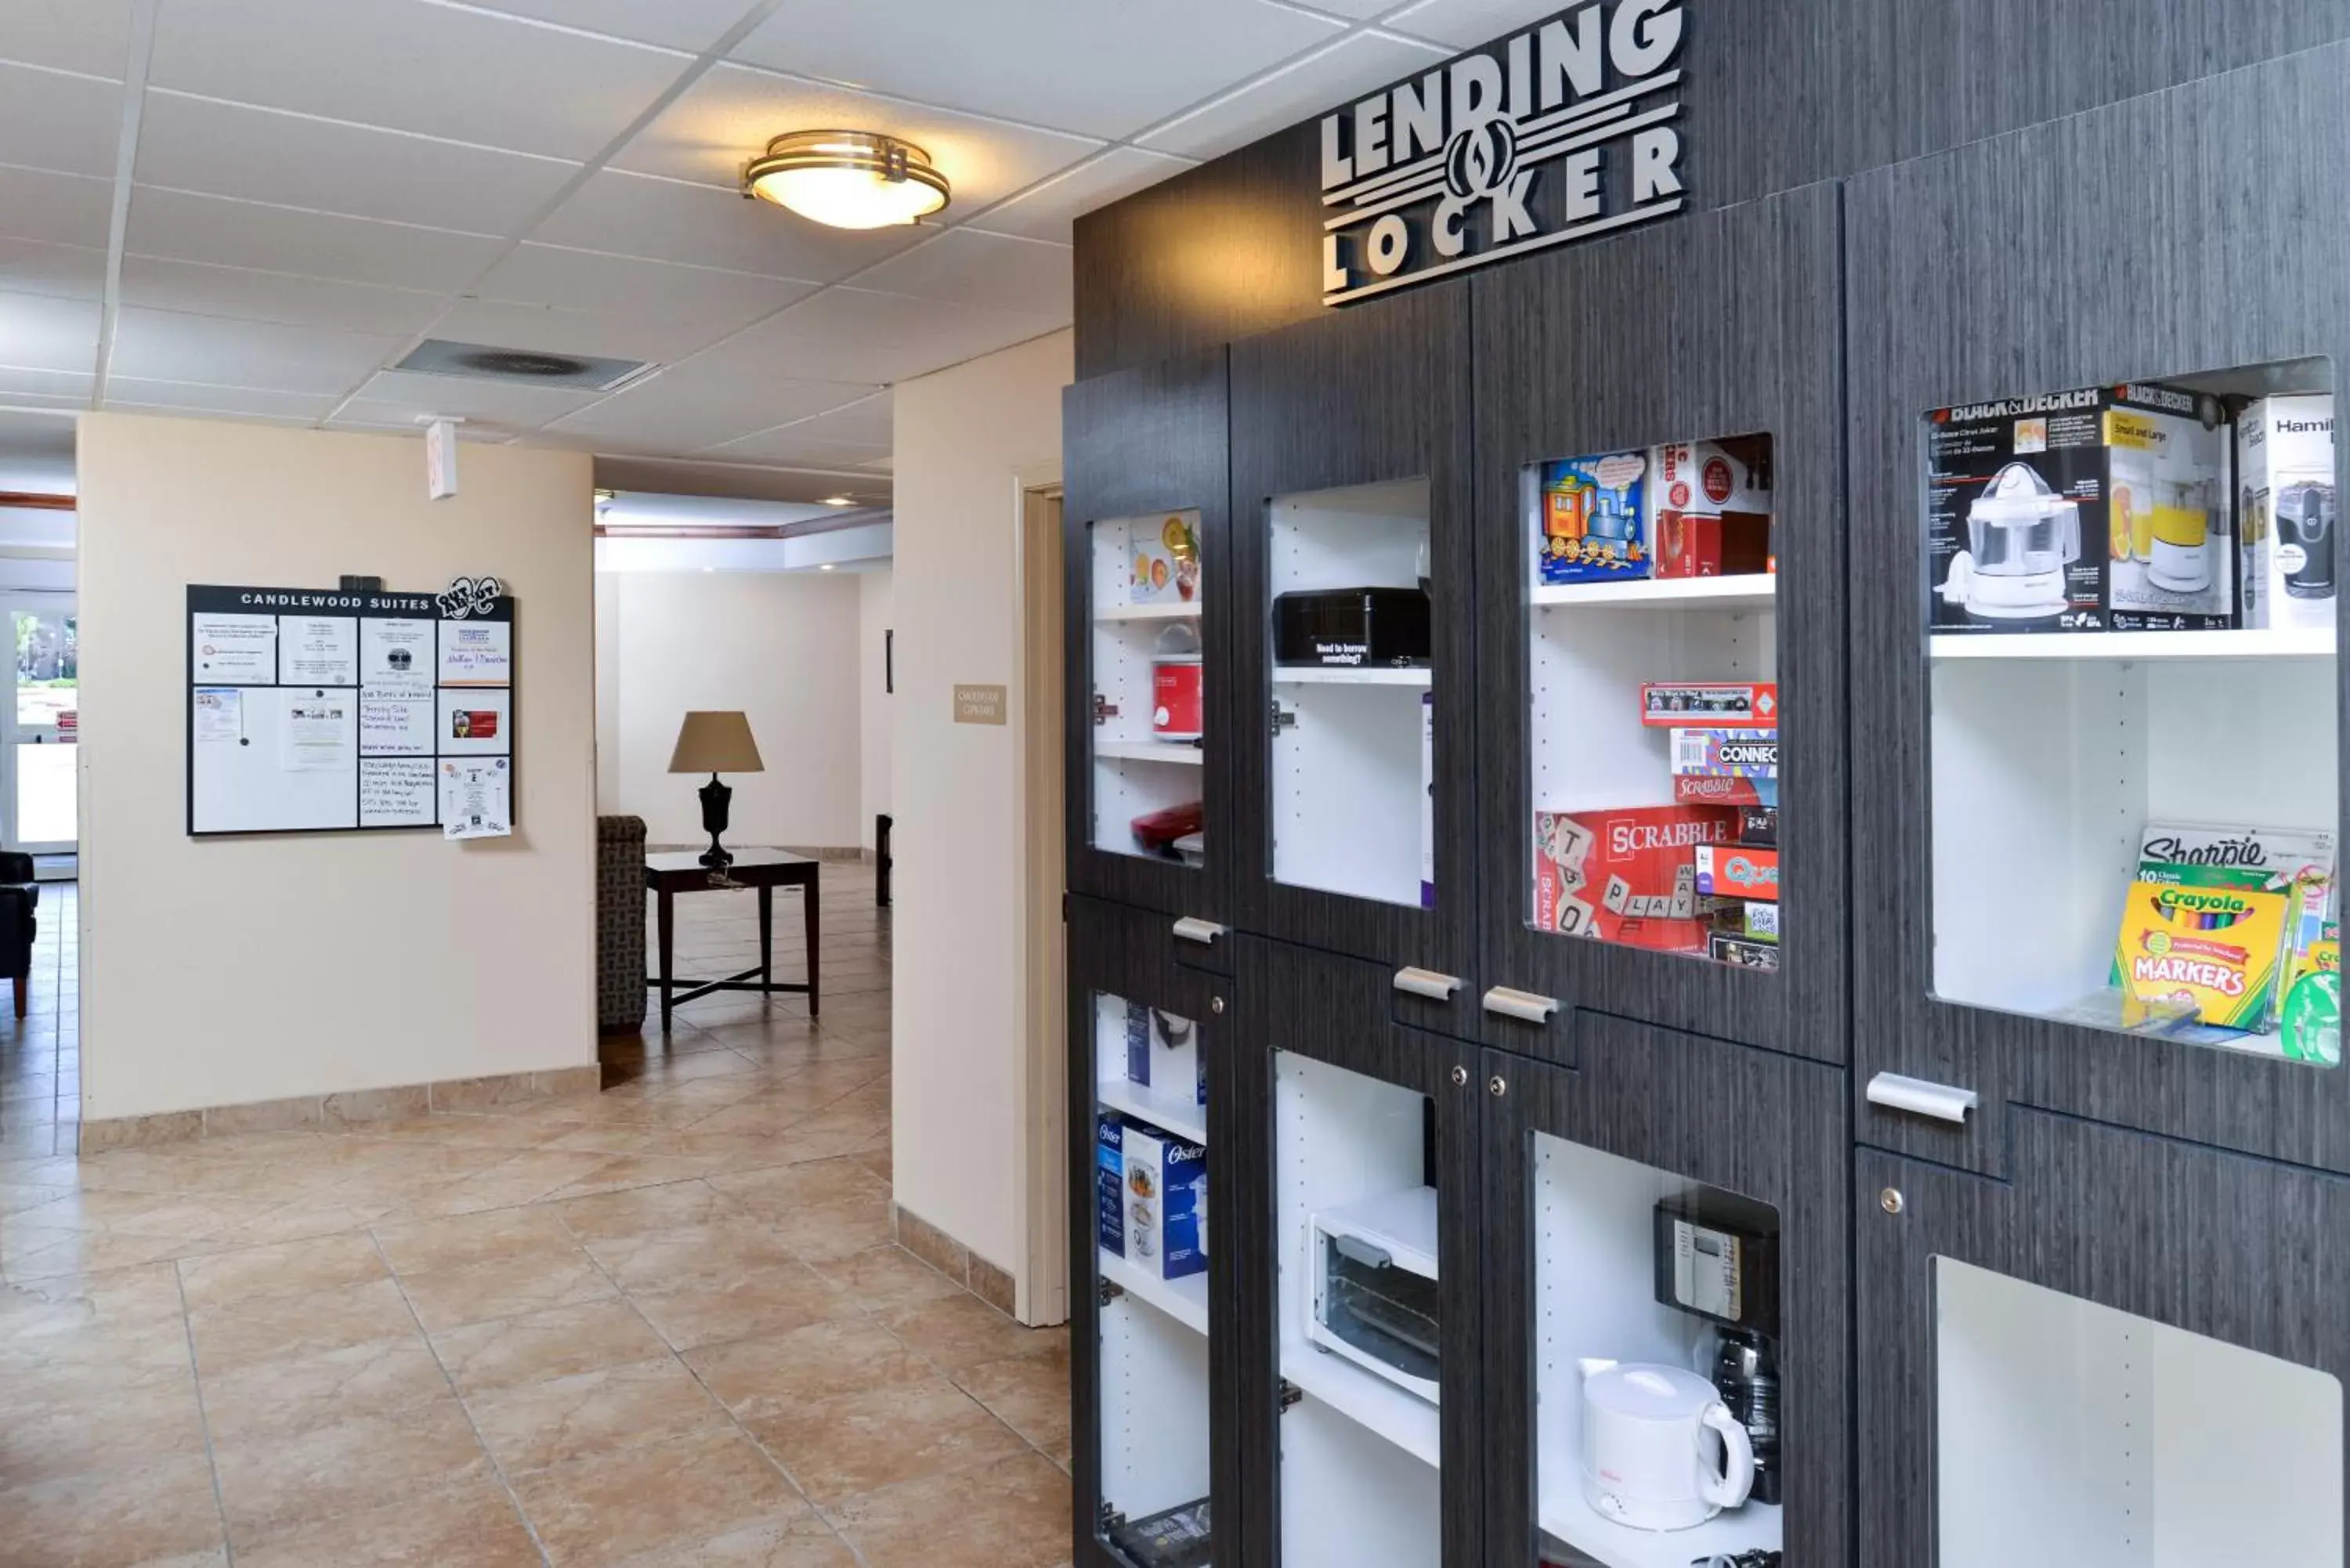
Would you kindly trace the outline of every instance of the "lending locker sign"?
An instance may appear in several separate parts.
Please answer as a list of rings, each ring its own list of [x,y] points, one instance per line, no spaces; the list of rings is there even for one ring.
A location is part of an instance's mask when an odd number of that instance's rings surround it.
[[[1326,116],[1320,121],[1324,304],[1340,305],[1425,280],[1658,219],[1681,210],[1679,69],[1685,24],[1685,0],[1589,0],[1543,22]]]

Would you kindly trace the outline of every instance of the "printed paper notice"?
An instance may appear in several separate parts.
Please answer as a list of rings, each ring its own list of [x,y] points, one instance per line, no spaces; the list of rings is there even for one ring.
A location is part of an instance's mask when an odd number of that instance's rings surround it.
[[[511,726],[511,691],[504,689],[442,690],[437,693],[436,744],[433,748],[440,755],[511,755],[513,751]]]
[[[433,701],[429,693],[409,696],[381,696],[363,689],[359,702],[360,753],[364,756],[431,757],[434,753],[432,735]]]
[[[446,839],[463,839],[509,836],[511,832],[510,760],[502,757],[474,760],[444,759],[440,762],[440,818]]]
[[[192,735],[195,744],[236,744],[244,742],[243,710],[243,691],[236,687],[197,688],[193,693]]]
[[[505,686],[511,683],[511,621],[444,620],[439,623],[439,684],[445,686]]]
[[[429,826],[436,821],[435,765],[432,758],[364,759],[359,765],[359,826],[364,827]]]
[[[350,686],[358,684],[358,622],[355,618],[289,615],[279,617],[279,683],[287,685]]]
[[[197,682],[267,685],[276,683],[278,619],[274,615],[217,614],[198,613],[192,618],[192,674]]]
[[[434,637],[435,622],[424,619],[365,618],[360,620],[360,682],[364,694],[372,697],[405,693],[429,696],[433,685]]]
[[[280,727],[280,767],[288,772],[344,771],[353,766],[356,703],[350,695],[317,691],[307,693],[288,693]]]

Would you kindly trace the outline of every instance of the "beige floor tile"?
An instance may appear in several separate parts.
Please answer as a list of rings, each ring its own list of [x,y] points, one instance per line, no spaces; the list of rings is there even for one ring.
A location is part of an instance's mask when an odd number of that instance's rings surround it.
[[[491,1478],[491,1466],[455,1397],[444,1395],[438,1402],[384,1414],[356,1417],[286,1437],[213,1442],[222,1505],[236,1546],[292,1528],[381,1505],[408,1496]]]
[[[49,1333],[77,1332],[164,1318],[177,1321],[183,1309],[176,1267],[168,1262],[126,1269],[53,1276],[35,1281],[10,1281],[0,1284],[0,1345]]]
[[[586,1245],[624,1290],[652,1292],[728,1286],[754,1271],[796,1263],[795,1253],[776,1233],[777,1228],[740,1214],[706,1223],[625,1237],[596,1239]]]
[[[817,1202],[765,1217],[774,1236],[796,1254],[815,1264],[837,1260],[894,1241],[888,1197],[878,1194]]]
[[[826,1508],[852,1496],[1027,1450],[1026,1442],[951,1382],[937,1377],[874,1388],[816,1404],[795,1407],[746,1424],[815,1503]]]
[[[568,1256],[551,1252],[482,1262],[401,1276],[401,1282],[415,1313],[428,1331],[434,1333],[473,1323],[516,1316],[548,1308],[612,1297],[618,1293],[610,1281],[583,1250],[574,1247]]]
[[[963,1287],[894,1243],[872,1248],[816,1265],[818,1272],[869,1310],[887,1310],[963,1294]]]
[[[361,1417],[384,1415],[436,1403],[449,1397],[450,1381],[424,1339],[411,1325],[403,1334],[303,1355],[261,1361],[221,1376],[205,1375],[203,1381],[205,1415],[215,1441],[260,1442]]]
[[[807,1513],[806,1502],[759,1449],[739,1431],[727,1428],[586,1459],[512,1478],[512,1486],[556,1568],[593,1568],[760,1525],[789,1522]]]
[[[455,1182],[411,1204],[415,1213],[456,1215],[539,1202],[611,1163],[611,1157],[591,1152],[567,1152],[533,1149]]]
[[[178,1264],[183,1291],[191,1310],[213,1308],[244,1300],[307,1293],[388,1278],[390,1272],[371,1239],[363,1232],[233,1250],[183,1260]]]
[[[269,1534],[237,1552],[238,1568],[538,1568],[542,1556],[502,1485],[479,1480],[452,1490],[434,1491],[324,1521],[301,1523],[282,1533]]]
[[[860,1316],[811,1325],[786,1334],[717,1345],[687,1354],[686,1362],[718,1397],[744,1420],[757,1420],[861,1391],[922,1381],[936,1375],[931,1367],[876,1322]]]
[[[1066,1355],[1066,1333],[1065,1328],[1034,1329],[1023,1326],[972,1296],[963,1295],[898,1309],[883,1314],[883,1321],[910,1346],[951,1376],[984,1363],[1022,1355]]]
[[[396,1283],[388,1277],[367,1283],[296,1295],[267,1297],[192,1312],[190,1318],[199,1376],[209,1378],[269,1361],[291,1358],[414,1333],[415,1321]]]
[[[640,1189],[701,1178],[725,1168],[724,1159],[665,1152],[674,1139],[668,1137],[651,1151],[620,1155],[583,1180],[572,1184],[553,1196],[555,1200]]]
[[[757,1172],[713,1177],[709,1184],[748,1210],[764,1217],[787,1214],[815,1204],[868,1197],[889,1198],[889,1188],[856,1161],[843,1158],[799,1163]]]
[[[7,1522],[0,1538],[0,1560],[12,1568],[137,1568],[204,1561],[224,1542],[220,1512],[213,1492],[211,1466],[201,1457],[182,1457],[139,1469],[99,1475],[78,1475],[0,1492],[0,1519]]]
[[[1072,1417],[1067,1345],[1065,1341],[1056,1352],[1016,1356],[971,1366],[954,1376],[956,1383],[1031,1443],[1057,1459],[1065,1459],[1069,1450]]]
[[[469,1396],[486,1389],[515,1386],[661,1356],[669,1348],[636,1310],[621,1300],[559,1307],[516,1317],[471,1324],[431,1336],[434,1347],[460,1390]]]
[[[402,1274],[528,1256],[567,1256],[576,1251],[577,1241],[553,1211],[536,1208],[519,1208],[476,1214],[376,1225],[375,1238],[394,1270]]]
[[[832,1287],[806,1265],[793,1260],[748,1266],[722,1283],[689,1284],[681,1289],[632,1292],[629,1297],[672,1348],[682,1351],[739,1339],[785,1334],[812,1324],[854,1315],[859,1311],[854,1301]]]
[[[702,1180],[685,1180],[561,1202],[556,1208],[565,1225],[580,1240],[589,1242],[622,1241],[672,1232],[680,1229],[740,1219],[744,1211]]]
[[[482,1438],[501,1467],[511,1475],[727,1424],[730,1418],[696,1377],[673,1357],[664,1357],[508,1388],[486,1390],[470,1397],[466,1404]]]
[[[673,1547],[629,1560],[624,1568],[858,1568],[850,1549],[822,1519],[810,1515],[787,1523],[754,1526],[689,1545]]]
[[[846,1501],[828,1511],[845,1537],[860,1550],[868,1568],[933,1568],[941,1539],[953,1541],[956,1568],[1050,1568],[1070,1558],[1070,1479],[1040,1456],[1024,1452],[998,1462],[930,1478]]]
[[[89,1231],[13,1223],[0,1233],[0,1272],[14,1282],[62,1275],[102,1272],[172,1259],[205,1249],[201,1241],[104,1231]]]
[[[94,1476],[142,1469],[176,1458],[202,1458],[205,1451],[205,1432],[195,1386],[192,1380],[180,1385],[110,1391],[0,1415],[0,1490],[80,1476]],[[0,1562],[5,1562],[5,1527],[0,1527]]]

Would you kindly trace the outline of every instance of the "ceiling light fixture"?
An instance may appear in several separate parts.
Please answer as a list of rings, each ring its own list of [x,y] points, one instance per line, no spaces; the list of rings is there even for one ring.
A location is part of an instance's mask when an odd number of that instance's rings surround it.
[[[847,507],[854,504],[853,499],[846,495],[837,495],[822,499],[821,504],[835,507]]]
[[[744,191],[828,226],[856,230],[911,223],[948,205],[951,187],[921,148],[882,134],[845,130],[791,132],[771,140],[764,155],[751,161],[744,171]]]

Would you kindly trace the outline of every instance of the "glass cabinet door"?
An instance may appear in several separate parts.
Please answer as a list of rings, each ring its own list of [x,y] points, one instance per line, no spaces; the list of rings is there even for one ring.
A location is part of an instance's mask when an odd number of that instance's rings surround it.
[[[1202,635],[1203,587],[1199,512],[1184,511],[1095,522],[1087,525],[1091,579],[1090,721],[1083,739],[1091,761],[1090,845],[1100,851],[1196,867],[1205,865],[1206,661]]]

